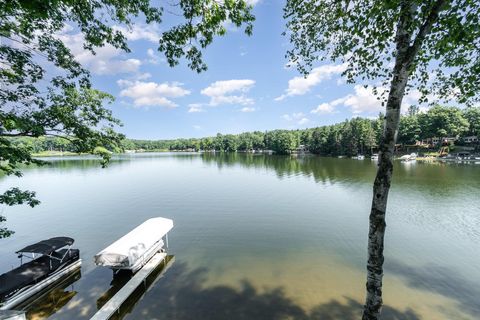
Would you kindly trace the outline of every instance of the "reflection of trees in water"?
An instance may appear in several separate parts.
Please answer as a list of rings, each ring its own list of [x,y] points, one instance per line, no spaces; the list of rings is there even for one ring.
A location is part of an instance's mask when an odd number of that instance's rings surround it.
[[[47,164],[39,168],[44,169],[49,169],[65,171],[76,170],[74,171],[81,170],[79,171],[96,170],[101,169],[101,158],[94,158],[90,156],[85,157],[65,157],[60,159],[56,158],[50,159],[43,159]],[[120,165],[125,164],[131,160],[129,159],[111,159],[108,167],[115,167]]]
[[[73,287],[74,282],[75,282],[81,278],[81,272],[80,269],[69,275],[59,283],[55,284],[54,288],[45,291],[41,297],[36,296],[33,298],[37,300],[24,303],[22,306],[17,306],[15,309],[27,310],[26,315],[28,319],[45,319],[49,317],[65,306],[77,293]]]
[[[259,319],[266,320],[272,319],[329,320],[352,320],[361,318],[362,304],[355,300],[346,297],[340,301],[333,299],[326,303],[318,305],[308,312],[292,299],[288,297],[282,287],[272,288],[259,291],[248,281],[243,280],[239,289],[223,285],[211,286],[205,286],[208,275],[208,269],[201,268],[189,271],[186,265],[179,263],[170,269],[162,280],[140,302],[129,319],[209,319],[214,320],[218,319],[241,320]],[[421,319],[413,310],[400,311],[385,305],[383,320],[419,320]]]
[[[202,160],[206,163],[215,165],[220,169],[238,166],[248,168],[274,170],[277,176],[281,178],[298,175],[311,176],[318,183],[328,183],[332,184],[337,182],[346,184],[367,183],[372,184],[376,170],[376,162],[368,160],[362,161],[358,160],[323,157],[313,155],[299,156],[289,156],[239,153],[203,153]],[[472,165],[456,165],[444,164],[436,165],[420,163],[408,164],[397,162],[395,163],[393,184],[395,188],[417,188],[422,191],[429,190],[435,191],[442,195],[447,193],[454,192],[456,187],[467,184],[480,185],[480,169]]]
[[[325,183],[334,183],[339,181],[366,182],[371,182],[374,172],[374,168],[370,162],[352,161],[349,159],[342,159],[314,156],[315,155],[299,156],[265,155],[261,154],[228,153],[214,154],[204,153],[201,157],[205,163],[216,164],[219,169],[237,166],[248,168],[267,169],[274,170],[277,176],[281,178],[298,175],[312,176],[316,182]]]
[[[90,155],[85,155],[83,156],[48,157],[42,158],[47,164],[43,168],[47,168],[67,170],[96,170],[101,169],[101,158]],[[198,159],[200,154],[196,153],[140,153],[136,154],[126,154],[114,155],[111,159],[108,165],[108,168],[116,168],[121,166],[130,164],[134,161],[145,161],[160,160],[163,158],[174,158],[180,161]]]
[[[162,159],[174,159],[179,162],[194,162],[198,161],[215,166],[220,170],[227,168],[240,167],[251,169],[273,170],[279,179],[292,176],[301,175],[314,178],[317,183],[328,184],[340,183],[345,184],[373,183],[374,176],[376,171],[376,162],[368,160],[361,161],[344,158],[344,159],[311,155],[297,156],[289,156],[243,153],[220,153],[143,153],[131,155],[117,155],[112,158],[109,165],[109,169],[119,169],[134,162],[143,161],[159,161],[160,166]],[[406,164],[396,161],[394,171],[393,188],[415,188],[422,192],[431,191],[438,195],[450,195],[465,185],[478,188],[480,184],[480,165],[466,164],[436,163],[435,164],[421,163]],[[97,170],[101,168],[100,160],[92,156],[79,156],[79,157],[45,158],[48,163],[45,169],[50,169],[63,171],[78,170],[82,171]]]

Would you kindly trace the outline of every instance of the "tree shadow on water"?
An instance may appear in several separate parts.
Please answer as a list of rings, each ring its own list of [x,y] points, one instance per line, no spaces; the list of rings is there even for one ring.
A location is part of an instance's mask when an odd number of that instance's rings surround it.
[[[333,299],[326,303],[318,305],[310,311],[306,311],[292,299],[287,296],[283,288],[279,287],[259,291],[247,280],[242,281],[239,288],[224,285],[206,286],[208,269],[197,269],[189,272],[185,263],[176,263],[158,283],[144,297],[135,307],[128,319],[209,319],[213,320],[222,319],[240,320],[255,319],[269,319],[331,320],[335,319],[350,320],[361,319],[362,304],[353,299],[346,297],[341,301]],[[382,320],[419,320],[421,319],[413,310],[400,311],[385,305]]]
[[[318,306],[313,309],[307,319],[314,320],[335,320],[339,319],[348,320],[360,319],[363,308],[363,305],[356,300],[346,297],[346,303],[342,303],[336,300],[332,300],[329,302]],[[404,311],[400,311],[389,306],[384,306],[382,310],[382,320],[421,320],[420,316],[410,309]]]
[[[404,278],[409,286],[413,288],[425,290],[442,295],[455,301],[460,305],[460,309],[477,318],[480,313],[480,288],[477,282],[472,279],[468,279],[464,277],[455,270],[440,266],[433,265],[429,265],[422,267],[412,267],[398,261],[391,261],[387,265],[387,272],[391,272]]]

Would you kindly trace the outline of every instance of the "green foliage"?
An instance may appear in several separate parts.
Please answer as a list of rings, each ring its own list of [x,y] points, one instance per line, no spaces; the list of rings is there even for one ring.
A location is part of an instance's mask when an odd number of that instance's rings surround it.
[[[238,140],[237,136],[230,134],[226,134],[228,135],[223,136],[223,145],[224,151],[229,152],[236,152],[238,148]]]
[[[377,151],[383,127],[383,116],[381,113],[377,119],[354,118],[337,124],[301,130],[277,130],[265,133],[259,131],[242,133],[238,135],[226,135],[218,134],[214,137],[167,140],[143,140],[125,139],[120,143],[123,150],[161,151],[211,151],[232,152],[239,151],[246,152],[264,150],[272,150],[278,153],[288,154],[302,145],[309,151],[316,154],[329,155],[342,155],[353,156],[359,154],[370,154]],[[438,137],[438,133],[448,133],[444,136],[469,135],[479,131],[471,131],[480,127],[480,108],[473,107],[462,109],[451,107],[436,106],[426,113],[411,112],[401,117],[398,138],[400,144],[411,145],[421,140]],[[48,151],[69,152],[75,152],[75,148],[62,138],[48,137],[32,138],[22,137],[7,139],[19,150],[28,147],[36,153]],[[105,157],[110,157],[112,151],[104,148],[96,148],[96,154],[105,153]]]
[[[467,132],[469,128],[469,123],[464,117],[460,109],[453,107],[445,107],[436,105],[435,107],[429,109],[426,113],[418,115],[418,120],[422,129],[422,137],[447,137],[451,136],[455,137]]]
[[[0,195],[0,202],[10,206],[21,204],[25,203],[32,207],[36,206],[40,203],[37,199],[33,198],[35,197],[35,192],[27,191],[22,191],[19,189],[14,187],[5,192],[3,195]]]
[[[417,89],[421,92],[420,102],[428,101],[428,95],[435,95],[449,100],[454,99],[462,103],[474,104],[479,101],[480,81],[478,75],[480,71],[480,54],[478,50],[480,46],[480,1],[422,1],[418,0],[402,1],[380,1],[288,0],[283,13],[287,23],[287,31],[292,47],[287,53],[287,57],[302,72],[307,74],[317,61],[329,60],[344,63],[346,68],[344,74],[348,82],[371,80],[385,85],[390,82],[395,71],[391,64],[400,53],[414,60],[406,61],[410,70],[409,87]],[[406,35],[397,35],[398,23],[402,15],[406,15],[405,24],[406,31],[416,36],[410,39],[407,52],[397,52],[396,40]],[[386,98],[388,90],[381,93]]]
[[[89,73],[77,62],[69,49],[58,35],[67,23],[82,33],[84,48],[94,54],[97,48],[107,45],[128,52],[127,38],[113,26],[131,27],[136,20],[143,18],[146,23],[161,23],[164,8],[148,0],[112,1],[99,0],[17,1],[0,0],[0,104],[0,170],[8,175],[12,174],[20,176],[19,164],[43,164],[31,157],[32,152],[38,151],[27,139],[17,144],[6,138],[33,137],[43,139],[48,136],[59,137],[57,141],[45,140],[62,150],[93,153],[103,157],[102,166],[106,165],[110,157],[110,151],[121,150],[123,136],[114,131],[121,124],[104,105],[113,101],[113,96],[92,88]],[[239,27],[244,23],[246,33],[251,34],[254,18],[248,5],[242,0],[230,0],[219,2],[212,0],[180,0],[179,5],[170,4],[181,18],[179,24],[164,32],[159,41],[158,51],[164,52],[170,65],[176,65],[181,57],[187,59],[191,68],[199,72],[206,69],[200,51],[213,42],[214,36],[225,34],[224,21],[229,20]],[[36,204],[33,192],[12,189],[0,196],[0,204],[12,205],[25,203]],[[0,238],[9,234],[3,229]]]
[[[476,135],[480,135],[480,107],[470,107],[463,110],[463,117],[468,121],[469,125],[468,131],[468,135],[474,136]]]
[[[293,152],[298,146],[296,135],[294,132],[285,130],[276,130],[265,133],[265,145],[269,146],[269,149],[279,154],[289,154]]]
[[[415,114],[410,114],[407,116],[401,117],[399,125],[399,131],[397,139],[398,142],[404,144],[411,144],[409,145],[415,144],[416,141],[420,140],[420,137],[423,137],[421,127],[418,119],[419,117]]]
[[[222,1],[208,0],[180,0],[179,5],[183,12],[185,22],[163,33],[160,42],[159,51],[164,52],[170,66],[176,66],[179,62],[179,58],[184,57],[189,61],[189,67],[198,72],[204,71],[208,68],[202,59],[201,50],[211,44],[215,36],[223,36],[227,32],[222,22],[229,21],[238,27],[245,23],[245,33],[250,36],[252,33],[254,17],[251,13],[251,8],[245,1],[231,0]]]

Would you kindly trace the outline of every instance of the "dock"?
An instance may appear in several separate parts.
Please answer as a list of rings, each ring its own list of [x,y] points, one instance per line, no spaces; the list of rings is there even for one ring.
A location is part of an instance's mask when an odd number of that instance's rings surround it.
[[[5,310],[0,310],[0,320],[26,320],[26,318],[25,311]]]
[[[114,313],[118,311],[122,305],[134,292],[141,284],[146,282],[147,277],[163,262],[167,262],[167,253],[163,252],[158,252],[112,297],[94,316],[89,319],[92,320],[108,320]],[[156,279],[160,278],[166,271],[171,264],[170,262],[168,265],[165,265],[159,274]]]

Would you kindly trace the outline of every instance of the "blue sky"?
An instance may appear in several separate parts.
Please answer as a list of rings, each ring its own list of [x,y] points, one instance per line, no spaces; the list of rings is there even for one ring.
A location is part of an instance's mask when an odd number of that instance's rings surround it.
[[[81,35],[72,30],[66,30],[62,36],[80,62],[92,72],[94,86],[115,96],[115,102],[109,106],[124,125],[120,130],[130,138],[143,139],[162,139],[210,136],[220,133],[238,133],[247,131],[303,128],[336,123],[355,116],[375,117],[382,108],[370,90],[358,85],[345,85],[340,76],[344,66],[328,62],[318,65],[305,80],[294,68],[288,68],[285,53],[289,46],[288,39],[281,35],[286,25],[282,17],[283,1],[249,0],[255,3],[254,12],[256,20],[252,37],[248,37],[241,31],[227,25],[228,32],[226,36],[216,38],[213,44],[204,51],[204,57],[209,69],[199,75],[188,68],[185,62],[171,69],[157,50],[158,36],[164,27],[141,24],[136,24],[133,29],[126,32],[132,52],[127,54],[108,46],[98,49],[95,57],[81,49]]]

